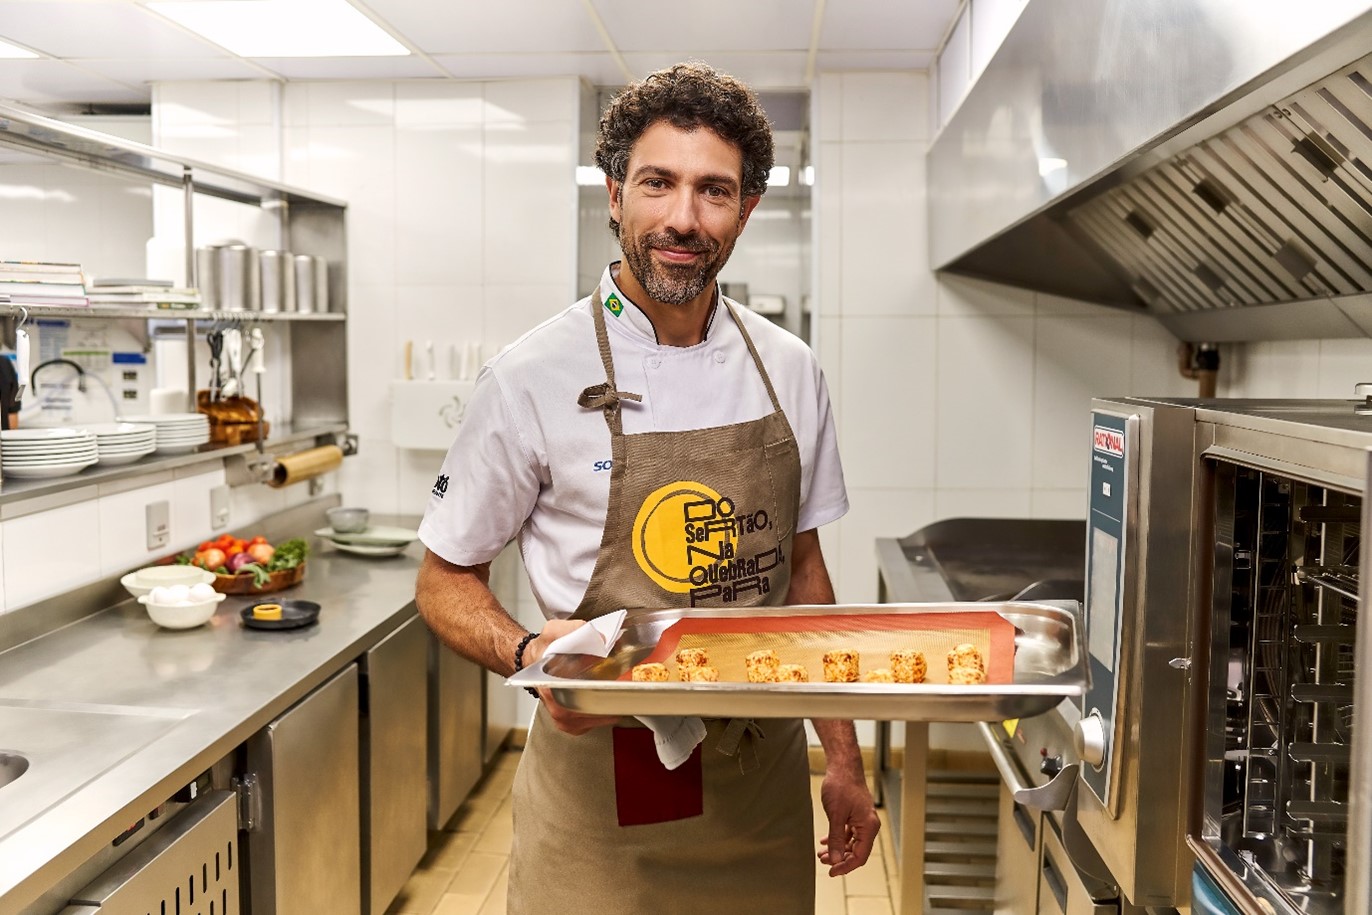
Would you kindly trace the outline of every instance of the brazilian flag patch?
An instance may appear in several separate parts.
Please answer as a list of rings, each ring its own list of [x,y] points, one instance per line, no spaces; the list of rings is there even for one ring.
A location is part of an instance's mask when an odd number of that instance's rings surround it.
[[[623,304],[616,294],[612,294],[603,302],[604,306],[610,313],[616,317],[620,316],[624,309]]]

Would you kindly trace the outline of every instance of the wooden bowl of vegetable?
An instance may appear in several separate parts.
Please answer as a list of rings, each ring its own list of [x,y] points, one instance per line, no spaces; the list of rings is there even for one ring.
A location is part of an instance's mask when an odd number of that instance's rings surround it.
[[[303,580],[308,549],[306,541],[296,538],[274,546],[263,537],[254,537],[249,540],[223,535],[215,540],[202,543],[192,555],[178,557],[178,562],[199,566],[214,573],[216,578],[211,584],[216,591],[230,595],[271,593],[293,586]]]

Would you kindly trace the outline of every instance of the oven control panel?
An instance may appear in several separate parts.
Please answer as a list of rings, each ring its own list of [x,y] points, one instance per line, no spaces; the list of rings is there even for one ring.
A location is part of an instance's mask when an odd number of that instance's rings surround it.
[[[1090,790],[1109,809],[1114,756],[1113,747],[1119,695],[1117,677],[1125,594],[1124,579],[1126,556],[1129,546],[1126,534],[1138,424],[1138,417],[1093,411],[1086,569],[1086,640],[1091,671],[1091,685],[1082,702],[1081,719],[1075,727],[1074,748],[1083,763],[1080,775]]]

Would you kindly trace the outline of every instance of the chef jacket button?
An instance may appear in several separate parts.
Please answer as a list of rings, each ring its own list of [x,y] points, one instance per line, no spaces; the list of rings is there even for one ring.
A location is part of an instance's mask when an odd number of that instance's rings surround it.
[[[721,351],[716,351],[714,354],[714,360],[718,363],[724,363],[726,359],[725,354]]]
[[[652,369],[656,369],[660,367],[661,363],[661,358],[653,357],[647,360],[648,367]]]

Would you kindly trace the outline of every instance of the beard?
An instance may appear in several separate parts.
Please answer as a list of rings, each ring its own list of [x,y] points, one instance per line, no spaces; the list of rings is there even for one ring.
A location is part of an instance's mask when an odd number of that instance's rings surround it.
[[[714,280],[732,253],[735,239],[723,244],[699,233],[681,234],[667,228],[664,232],[636,236],[621,232],[620,240],[625,262],[635,277],[654,300],[669,305],[682,305],[698,297]],[[652,248],[670,248],[698,253],[698,258],[690,264],[663,263],[652,257]]]

